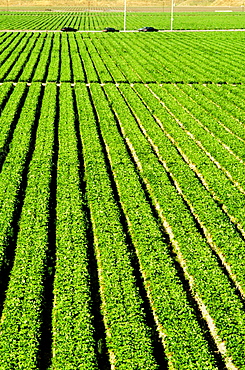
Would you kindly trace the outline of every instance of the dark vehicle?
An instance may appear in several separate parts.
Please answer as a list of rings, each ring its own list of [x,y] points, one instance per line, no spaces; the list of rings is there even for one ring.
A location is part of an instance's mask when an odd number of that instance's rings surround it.
[[[140,32],[156,32],[159,30],[153,27],[144,27],[137,30]]]
[[[104,32],[118,32],[120,31],[114,28],[108,27],[106,27],[106,28],[101,31]]]
[[[61,29],[61,31],[66,32],[76,32],[77,30],[77,29],[70,27],[65,27]]]

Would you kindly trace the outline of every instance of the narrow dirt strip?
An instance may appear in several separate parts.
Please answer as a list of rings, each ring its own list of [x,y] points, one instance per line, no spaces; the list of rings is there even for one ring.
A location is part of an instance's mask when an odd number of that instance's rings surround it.
[[[159,30],[158,32],[166,33],[167,32],[173,33],[192,32],[228,32],[245,31],[245,29],[221,29],[193,30],[172,30],[166,29],[168,30]],[[50,33],[51,32],[63,32],[60,30],[0,30],[0,32],[46,32]],[[104,32],[103,30],[78,30],[77,33],[91,33]],[[140,32],[137,30],[120,30],[120,32],[126,33],[131,32]]]

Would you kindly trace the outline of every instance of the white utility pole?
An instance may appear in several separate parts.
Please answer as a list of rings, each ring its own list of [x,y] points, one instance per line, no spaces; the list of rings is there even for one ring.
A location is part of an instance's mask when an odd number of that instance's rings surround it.
[[[174,0],[172,0],[171,9],[171,24],[170,29],[172,32],[173,28],[174,14]]]
[[[126,0],[124,0],[124,31],[126,31],[126,17],[127,7]]]

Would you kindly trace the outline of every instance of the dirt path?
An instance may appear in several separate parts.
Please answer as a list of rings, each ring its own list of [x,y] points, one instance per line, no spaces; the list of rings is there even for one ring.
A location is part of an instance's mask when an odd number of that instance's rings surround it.
[[[203,32],[244,32],[245,30],[245,29],[214,29],[194,30],[175,30],[173,29],[172,31],[170,30],[159,30],[159,32]],[[35,33],[37,32],[42,33],[46,32],[47,33],[60,33],[63,31],[59,30],[0,30],[0,32],[31,32]],[[93,33],[104,32],[101,30],[79,30],[75,32],[78,33]],[[129,30],[123,31],[125,30],[120,30],[120,32],[138,32],[138,30]]]

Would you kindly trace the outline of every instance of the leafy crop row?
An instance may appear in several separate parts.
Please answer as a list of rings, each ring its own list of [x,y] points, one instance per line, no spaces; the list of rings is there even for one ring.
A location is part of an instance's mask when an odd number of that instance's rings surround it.
[[[9,260],[4,262],[12,267],[2,313],[0,331],[0,359],[1,369],[27,368],[37,370],[39,345],[41,334],[44,275],[48,242],[47,238],[49,189],[51,168],[53,137],[52,121],[55,109],[55,100],[53,96],[54,87],[50,86],[46,91],[40,123],[37,133],[34,155],[30,164],[24,202],[21,215],[16,246],[14,253],[14,261]],[[14,133],[11,149],[5,161],[1,175],[1,197],[5,197],[1,204],[1,247],[3,247],[7,240],[15,230],[11,230],[12,219],[16,206],[19,189],[30,144],[40,90],[40,85],[33,85],[29,91]],[[14,248],[13,241],[6,248]],[[1,250],[1,261],[5,250]]]
[[[20,75],[19,79],[17,80],[22,81],[31,81],[35,72],[41,54],[45,44],[45,34],[43,35],[41,34],[37,39],[32,51],[28,54],[26,59],[28,59],[29,60],[24,60],[24,63],[20,66],[23,71]],[[14,80],[13,75],[12,77],[10,73],[8,76],[9,79]],[[26,55],[26,52],[22,58],[23,60]],[[21,59],[17,62],[21,64]]]
[[[5,48],[3,46],[3,52],[1,55],[1,70],[0,75],[1,81],[5,79],[8,73],[10,72],[14,65],[16,60],[26,46],[29,40],[27,39],[31,36],[29,34],[26,38],[24,34],[20,34],[20,35],[16,37],[12,37],[11,43]]]
[[[54,36],[53,34],[49,34],[45,36],[45,41],[43,46],[42,51],[38,56],[38,62],[36,66],[36,69],[32,72],[33,74],[32,80],[36,82],[39,81],[46,81],[49,67],[51,67],[49,64],[50,64],[51,53],[53,49],[54,40]],[[23,79],[23,75],[22,74],[20,79],[24,80]],[[53,64],[52,68],[54,68]]]
[[[49,58],[48,72],[47,79],[49,81],[57,81],[59,80],[60,72],[60,63],[61,39],[61,35],[59,34],[55,34],[52,41],[52,52]],[[68,56],[66,54],[66,60]]]
[[[206,237],[210,239],[212,246],[216,245],[215,249],[224,263],[227,262],[227,267],[241,290],[241,294],[244,295],[244,276],[243,267],[239,261],[243,260],[243,256],[244,244],[236,231],[230,221],[236,225],[244,235],[244,193],[240,193],[240,188],[236,188],[232,182],[226,177],[226,173],[221,171],[222,167],[217,165],[216,161],[206,157],[207,153],[202,151],[203,148],[199,141],[201,137],[196,137],[195,124],[192,120],[192,126],[187,126],[191,115],[176,115],[181,121],[181,127],[174,121],[173,117],[166,119],[166,113],[159,103],[153,101],[148,105],[154,110],[158,107],[156,115],[162,122],[165,121],[164,129],[170,136],[172,141],[192,170],[194,170],[194,174],[191,174],[190,170],[186,170],[192,186],[189,185],[186,190],[182,187],[184,193],[189,200],[189,204],[193,207],[193,211],[205,230]],[[169,100],[163,90],[152,87],[156,94],[163,99],[166,105],[176,114],[176,105],[173,105],[173,99]],[[207,193],[206,196],[204,189],[193,176],[197,175],[199,179],[214,199],[214,202]],[[228,214],[230,220],[226,219],[222,211]],[[192,189],[195,183],[196,183],[194,193]],[[234,248],[229,248],[231,243]],[[189,106],[187,100],[185,106]],[[215,143],[214,137],[211,143]],[[168,120],[171,124],[167,125]],[[197,107],[196,113],[199,111]],[[202,119],[206,116],[202,115]],[[178,95],[180,100],[181,96]]]
[[[97,260],[101,299],[106,332],[106,342],[112,367],[120,369],[153,369],[157,368],[152,352],[149,328],[145,324],[145,315],[142,311],[142,302],[137,288],[125,235],[120,220],[120,212],[115,201],[111,182],[108,174],[100,139],[88,94],[84,85],[76,88],[80,126],[80,132],[83,148],[86,182],[86,193],[91,216],[95,252]],[[97,91],[93,89],[93,98],[96,102],[100,99]],[[98,110],[97,115],[101,116],[107,110]]]
[[[1,172],[1,188],[0,192],[1,216],[0,261],[0,265],[2,265],[4,260],[5,249],[13,232],[11,224],[12,224],[12,218],[17,205],[19,191],[26,160],[29,149],[32,132],[38,100],[38,91],[40,91],[40,86],[36,85],[32,85],[29,91],[25,104],[24,109],[21,110],[20,117],[14,131],[9,152],[5,153],[2,151],[6,148],[5,144],[8,137],[12,121],[16,113],[16,110],[21,109],[19,105],[21,97],[23,94],[25,86],[23,85],[19,85],[14,92],[9,101],[6,105],[2,116],[4,120],[1,142],[2,156],[6,157]]]
[[[39,35],[34,34],[29,38],[28,42],[22,50],[21,50],[16,55],[14,51],[11,55],[11,60],[14,64],[14,68],[9,69],[8,78],[11,81],[18,81],[20,75],[25,66],[29,60],[29,59],[31,55],[34,56],[33,49],[36,47],[38,53],[39,47],[39,42],[38,44],[37,42],[38,38]],[[31,57],[32,61],[32,65],[35,63],[35,58],[34,61]],[[31,67],[31,70],[33,66],[28,66],[29,70]],[[36,44],[36,42],[38,46],[37,48]]]
[[[114,116],[109,107],[111,103],[107,102],[101,88],[92,84],[91,89],[95,97],[94,101],[98,110],[100,127],[104,139],[114,178],[117,185],[121,203],[126,217],[132,240],[139,262],[140,269],[157,326],[158,334],[163,343],[169,367],[196,369],[197,364],[212,369],[216,368],[214,360],[204,339],[193,310],[190,306],[185,292],[181,286],[180,280],[171,257],[167,240],[165,240],[155,219],[140,182],[138,176],[116,124]],[[110,97],[115,96],[118,104],[113,101],[112,106],[121,122],[125,112],[115,89],[106,86],[105,90]],[[132,148],[131,138],[125,133],[126,143]]]
[[[91,298],[90,288],[91,284],[88,267],[88,243],[86,233],[86,221],[80,187],[79,165],[75,124],[75,117],[73,107],[71,88],[63,84],[60,89],[59,100],[60,112],[59,116],[58,141],[57,181],[56,234],[56,254],[54,285],[54,296],[52,318],[52,369],[76,368],[83,369],[97,369],[97,362],[95,354],[95,347]]]
[[[244,139],[241,138],[244,134],[243,125],[231,116],[225,115],[216,107],[216,118],[209,119],[209,113],[201,108],[202,105],[207,107],[207,102],[204,96],[198,94],[199,89],[195,89],[194,93],[182,86],[183,90],[188,91],[190,97],[193,95],[194,101],[181,93],[178,89],[174,92],[170,87],[169,90],[176,95],[177,101],[176,103],[173,98],[169,106],[179,107],[179,112],[175,115],[179,118],[182,113],[181,121],[185,128],[195,139],[198,144],[206,154],[231,182],[227,189],[227,195],[224,202],[230,204],[228,195],[234,186],[241,192],[240,198],[243,197],[245,182],[241,174],[244,168],[243,157],[243,151]],[[238,210],[243,207],[239,200],[236,211],[229,206],[231,214],[238,218],[240,224],[243,224],[243,215]],[[213,111],[213,104],[209,100],[209,107],[208,111]],[[226,191],[226,187],[222,187],[222,192]],[[194,100],[200,101],[199,106]],[[234,188],[234,196],[237,192]],[[217,116],[218,111],[220,113],[218,118]],[[178,104],[182,102],[182,107]],[[231,201],[234,202],[234,197]]]
[[[123,90],[139,121],[143,131],[146,131],[146,139],[141,135],[133,119],[129,110],[120,108],[122,104],[115,87],[110,87],[111,95],[118,98],[114,100],[115,110],[119,116],[124,136],[130,140],[132,147],[132,154],[139,161],[138,166],[154,204],[167,229],[170,239],[175,246],[175,251],[188,280],[193,294],[203,315],[209,323],[209,328],[226,363],[233,362],[240,368],[244,366],[242,343],[244,317],[241,302],[235,297],[228,280],[220,269],[219,264],[208,245],[199,233],[185,203],[177,193],[178,187],[186,192],[185,185],[194,199],[198,192],[194,187],[194,180],[190,184],[185,166],[174,159],[171,147],[158,130],[152,127],[151,116],[142,106],[142,102],[130,96],[129,88]],[[147,138],[159,154],[163,165],[159,163],[152,153]],[[168,177],[173,171],[174,175],[171,180],[176,181],[175,190]],[[214,328],[212,329],[209,320],[213,320]],[[239,334],[234,335],[234,325],[236,329]],[[226,344],[222,350],[223,340]],[[204,263],[205,270],[201,269]],[[167,167],[169,161],[171,168]],[[110,91],[108,86],[105,91]],[[206,212],[207,206],[202,211]],[[159,139],[159,144],[155,141]],[[223,320],[226,323],[224,327]]]

